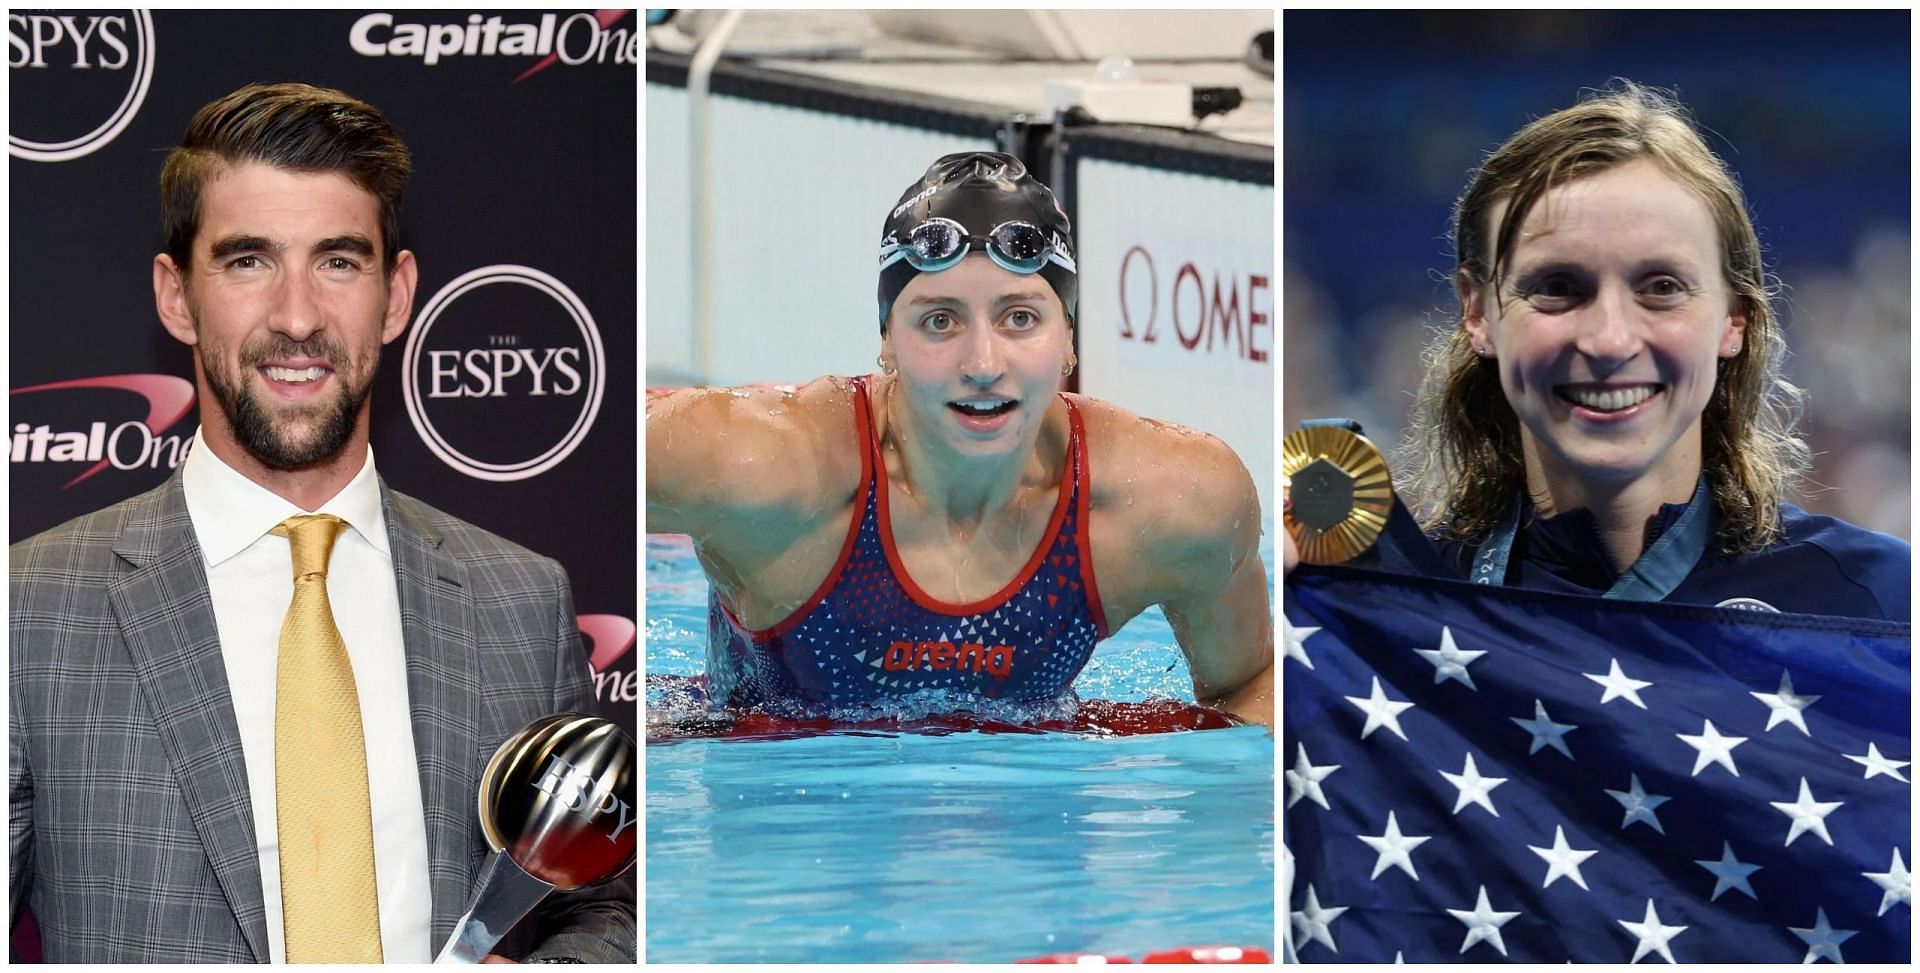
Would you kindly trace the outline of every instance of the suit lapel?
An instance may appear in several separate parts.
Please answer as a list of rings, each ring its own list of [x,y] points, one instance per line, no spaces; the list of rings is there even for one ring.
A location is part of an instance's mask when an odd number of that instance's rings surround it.
[[[410,709],[426,824],[432,897],[432,947],[436,953],[449,937],[471,891],[480,754],[478,736],[480,684],[473,619],[474,608],[465,567],[442,549],[442,538],[417,503],[381,486],[395,567],[407,664]]]
[[[222,891],[238,919],[257,962],[268,962],[269,949],[257,846],[246,767],[202,557],[185,504],[178,474],[144,497],[113,548],[133,569],[108,584],[108,599],[125,640],[143,700],[156,717],[158,731],[190,815]]]

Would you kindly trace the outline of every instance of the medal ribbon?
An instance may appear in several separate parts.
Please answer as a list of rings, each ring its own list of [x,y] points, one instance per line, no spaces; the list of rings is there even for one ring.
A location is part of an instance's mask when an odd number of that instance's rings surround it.
[[[1703,472],[1686,510],[1617,580],[1602,597],[1612,599],[1653,602],[1663,600],[1686,578],[1704,552],[1713,532],[1712,505],[1708,497],[1708,482]],[[1513,514],[1489,539],[1476,556],[1472,582],[1479,584],[1507,584],[1511,551],[1528,501],[1523,491],[1515,506]]]

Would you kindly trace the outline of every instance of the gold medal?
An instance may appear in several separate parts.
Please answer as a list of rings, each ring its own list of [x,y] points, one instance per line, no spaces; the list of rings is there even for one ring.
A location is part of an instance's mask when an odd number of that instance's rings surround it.
[[[1393,504],[1392,480],[1381,452],[1368,439],[1343,427],[1316,426],[1295,430],[1283,439],[1283,471],[1290,482],[1284,527],[1292,537],[1302,560],[1312,564],[1336,564],[1348,561],[1372,547],[1384,529]]]

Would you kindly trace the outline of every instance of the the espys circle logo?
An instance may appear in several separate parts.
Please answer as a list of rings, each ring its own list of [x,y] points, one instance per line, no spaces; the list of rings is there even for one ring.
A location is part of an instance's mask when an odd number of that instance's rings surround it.
[[[111,142],[134,120],[148,93],[154,72],[155,46],[151,14],[146,11],[72,13],[42,11],[8,13],[10,76],[9,152],[16,158],[44,162],[62,162],[86,156]],[[100,117],[98,125],[75,136],[72,131]]]
[[[561,281],[537,269],[515,265],[492,265],[464,273],[441,289],[420,313],[406,346],[402,369],[404,398],[412,424],[434,454],[455,469],[479,479],[502,482],[531,478],[558,465],[582,443],[594,424],[606,386],[605,352],[596,324],[582,300]],[[489,288],[484,301],[460,301],[483,288]]]

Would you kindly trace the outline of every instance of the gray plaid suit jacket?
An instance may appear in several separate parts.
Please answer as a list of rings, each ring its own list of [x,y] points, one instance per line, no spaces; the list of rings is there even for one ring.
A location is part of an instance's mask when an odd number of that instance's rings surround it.
[[[10,918],[31,905],[49,962],[267,962],[269,946],[246,771],[201,556],[177,474],[152,491],[16,544],[10,550]],[[566,577],[559,565],[381,485],[399,594],[411,715],[429,848],[434,948],[449,939],[487,849],[475,819],[477,780],[486,760],[505,738],[536,717],[559,711],[592,712],[590,683]],[[636,954],[634,890],[631,875],[600,889],[551,898],[495,949],[511,959],[573,956],[589,962],[632,962]]]

